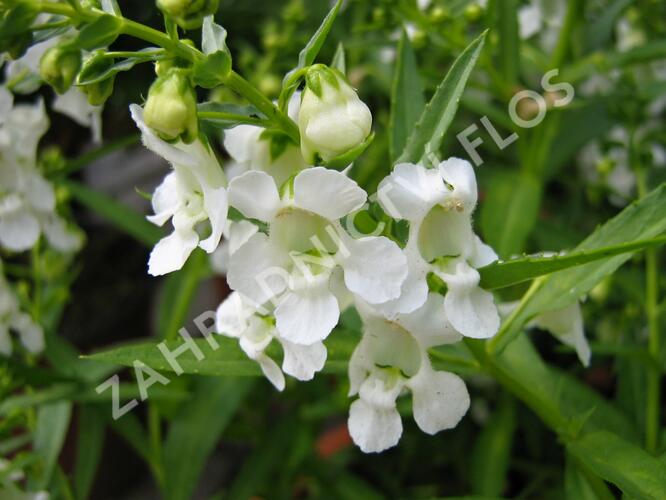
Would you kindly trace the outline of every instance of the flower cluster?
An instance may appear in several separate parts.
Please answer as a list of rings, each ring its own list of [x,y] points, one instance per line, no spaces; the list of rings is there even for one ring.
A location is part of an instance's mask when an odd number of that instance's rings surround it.
[[[280,134],[249,124],[227,129],[223,143],[232,157],[228,184],[212,149],[201,136],[180,134],[192,123],[187,112],[169,112],[179,105],[162,102],[159,109],[166,117],[147,124],[146,115],[157,98],[167,100],[164,83],[151,89],[145,109],[132,104],[131,113],[147,147],[167,159],[174,168],[154,193],[152,222],[161,225],[171,219],[174,231],[155,246],[150,258],[149,273],[157,275],[180,269],[196,246],[217,254],[233,291],[217,311],[217,332],[238,339],[241,347],[279,391],[285,387],[285,373],[299,380],[309,380],[324,367],[327,356],[325,341],[335,330],[342,310],[355,305],[363,322],[363,336],[349,361],[350,396],[359,396],[350,409],[349,426],[352,439],[366,452],[378,452],[396,444],[403,430],[395,399],[406,391],[412,394],[415,421],[427,434],[454,427],[470,406],[465,383],[455,374],[435,371],[428,356],[428,348],[460,341],[463,337],[488,338],[498,332],[499,316],[491,293],[480,288],[478,268],[496,260],[496,255],[472,230],[472,216],[478,199],[475,174],[469,162],[454,157],[432,168],[406,163],[396,165],[392,173],[380,183],[376,197],[386,220],[408,222],[409,234],[403,242],[389,231],[362,235],[353,223],[356,215],[368,207],[368,194],[344,172],[318,165],[344,157],[364,143],[370,134],[371,114],[339,72],[318,65],[307,71],[305,91],[293,95],[288,107],[291,118],[300,125],[301,145]],[[273,340],[283,351],[281,367],[271,356]],[[188,102],[192,92],[181,84],[174,92]],[[231,209],[243,218],[227,219]],[[217,248],[223,234],[226,242]],[[428,285],[434,278],[440,286]]]

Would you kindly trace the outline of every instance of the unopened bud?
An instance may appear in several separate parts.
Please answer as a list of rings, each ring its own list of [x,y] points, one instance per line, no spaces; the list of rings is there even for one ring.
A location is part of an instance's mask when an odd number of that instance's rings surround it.
[[[186,143],[192,142],[198,135],[198,123],[196,94],[186,73],[181,68],[173,68],[164,75],[157,78],[150,88],[144,110],[144,121],[150,127],[162,138],[170,141],[180,139]]]
[[[370,110],[360,99],[341,73],[334,69],[321,65],[314,65],[306,73],[306,85],[302,98],[298,119],[301,138],[301,151],[307,162],[314,164],[317,158],[327,161],[344,154],[362,145],[371,133],[372,117]]]
[[[79,84],[78,87],[87,97],[90,104],[94,106],[99,106],[104,104],[113,91],[115,79],[115,75],[111,75],[104,79],[90,83]],[[89,79],[88,75],[103,75],[114,65],[114,59],[106,56],[103,51],[96,51],[85,62],[79,74],[79,82]]]
[[[205,17],[213,14],[217,11],[219,0],[157,0],[157,5],[159,9],[174,20],[181,28],[189,30],[200,27]]]
[[[43,80],[56,90],[57,94],[63,94],[70,88],[76,77],[81,67],[81,50],[57,46],[49,49],[45,52],[40,61],[40,74]]]

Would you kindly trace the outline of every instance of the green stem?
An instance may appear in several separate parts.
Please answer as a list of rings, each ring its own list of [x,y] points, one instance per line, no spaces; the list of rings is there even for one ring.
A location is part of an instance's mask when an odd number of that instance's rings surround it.
[[[301,143],[298,128],[294,122],[279,109],[255,87],[241,76],[232,70],[224,79],[225,85],[241,95],[262,112],[270,122],[280,128],[292,138],[296,143]],[[181,58],[194,62],[201,60],[204,56],[199,50],[171,37],[167,34],[129,19],[121,17],[122,22],[121,33],[140,39],[161,47]],[[50,13],[84,21],[91,22],[98,18],[102,13],[97,11],[89,10],[76,11],[67,5],[42,1],[39,5],[39,11]]]
[[[560,31],[557,44],[553,53],[549,68],[559,68],[565,60],[568,51],[574,25],[582,9],[581,0],[568,0],[566,13],[564,23]]]
[[[250,83],[241,76],[232,70],[224,80],[225,85],[238,93],[244,97],[265,115],[269,121],[275,124],[285,131],[297,144],[300,143],[300,136],[298,128],[294,122],[284,114],[267,98],[261,93]]]
[[[647,373],[646,388],[647,395],[646,408],[645,445],[647,450],[652,453],[656,453],[659,445],[660,415],[661,374],[661,356],[659,322],[659,284],[658,251],[655,247],[646,251],[646,257],[645,270],[646,274],[645,305],[645,310],[648,326],[648,353],[652,362],[646,366]],[[629,156],[636,173],[638,194],[641,199],[649,192],[644,167],[640,165],[636,154],[635,131],[631,130],[629,148]]]

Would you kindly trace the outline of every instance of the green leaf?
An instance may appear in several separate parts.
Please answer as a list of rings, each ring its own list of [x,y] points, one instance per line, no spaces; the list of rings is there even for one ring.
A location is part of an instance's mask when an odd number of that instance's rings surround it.
[[[200,120],[205,122],[218,129],[226,129],[241,124],[248,124],[262,126],[266,124],[264,115],[253,106],[245,106],[228,103],[222,103],[211,101],[198,104],[197,108]]]
[[[542,312],[564,308],[588,292],[605,277],[611,274],[632,256],[630,251],[617,255],[553,273],[535,282],[512,315],[503,324],[498,335],[490,341],[490,350],[501,350],[519,333],[523,325],[532,318]],[[584,252],[602,252],[610,247],[621,247],[648,241],[666,231],[666,184],[663,184],[638,201],[633,203],[612,219],[596,230],[574,249],[573,254]]]
[[[475,443],[472,456],[472,481],[473,491],[478,494],[494,497],[498,496],[506,489],[513,437],[516,424],[514,400],[504,396],[496,410],[485,424]]]
[[[98,48],[106,47],[115,41],[121,32],[123,27],[123,19],[109,14],[102,14],[93,22],[84,26],[79,32],[73,43],[79,48],[89,51]]]
[[[103,448],[105,427],[104,419],[97,413],[93,407],[84,405],[80,409],[78,415],[78,430],[76,460],[74,470],[74,490],[77,499],[83,500],[89,497],[100,460]]]
[[[204,18],[202,29],[202,49],[205,56],[195,61],[193,72],[193,78],[195,83],[205,88],[213,88],[224,83],[224,80],[231,70],[231,55],[226,45],[227,32],[224,28],[214,22],[214,16],[211,15]]]
[[[297,66],[286,74],[283,80],[283,88],[279,97],[279,108],[282,110],[286,109],[287,104],[293,92],[297,89],[300,82],[300,78],[293,78],[305,68],[312,65],[321,48],[325,42],[344,0],[337,0],[335,4],[324,19],[319,27],[299,54]]]
[[[261,376],[262,373],[257,363],[249,359],[238,345],[238,340],[216,335],[214,339],[220,346],[216,349],[211,348],[207,340],[199,338],[194,341],[205,356],[200,362],[190,350],[186,351],[177,358],[185,374],[220,376]],[[122,366],[132,367],[134,360],[140,360],[153,369],[173,373],[173,369],[165,359],[155,342],[134,342],[84,357],[86,359]],[[358,340],[357,336],[345,330],[338,330],[325,341],[328,348],[328,359],[324,371],[330,373],[345,374],[347,361]],[[184,342],[180,339],[166,342],[166,347],[173,352]],[[274,342],[269,347],[267,353],[273,358],[280,353]]]
[[[95,212],[114,226],[149,247],[153,247],[162,236],[162,231],[157,227],[149,222],[140,214],[108,196],[88,188],[77,182],[68,180],[62,182],[71,193],[74,199]]]
[[[499,261],[479,269],[481,276],[481,287],[488,289],[495,289],[510,286],[555,272],[620,255],[629,254],[666,243],[666,236],[662,236],[653,239],[627,242],[611,246],[603,247],[592,250],[579,250],[547,257],[538,255],[517,258],[505,261]]]
[[[335,4],[324,19],[319,27],[299,54],[297,67],[285,76],[285,82],[291,73],[312,65],[321,48],[325,42],[343,2],[342,0],[337,0]]]
[[[72,406],[71,402],[67,401],[62,401],[41,407],[37,413],[37,420],[33,443],[33,447],[34,451],[41,460],[37,483],[37,490],[47,490],[54,472],[60,452],[64,443],[67,432],[69,428]]]
[[[153,47],[149,47],[141,50],[137,51],[135,56],[123,59],[110,65],[93,64],[89,65],[84,64],[77,78],[76,85],[87,85],[101,82],[115,75],[120,72],[130,71],[136,64],[152,61],[165,52],[161,49]]]
[[[335,53],[330,65],[330,67],[337,69],[341,74],[346,75],[346,62],[345,51],[343,43],[339,42]]]
[[[497,14],[497,20],[499,32],[499,44],[500,66],[501,71],[504,78],[504,84],[508,86],[514,85],[518,81],[520,59],[519,46],[520,41],[518,33],[518,4],[517,0],[497,0],[496,4]]]
[[[588,467],[596,474],[620,488],[627,495],[642,499],[661,499],[666,498],[666,464],[657,458],[650,455],[638,446],[626,441],[614,433],[605,431],[596,431],[584,435],[567,443],[567,451]]]
[[[632,4],[632,0],[615,0],[606,6],[601,14],[585,31],[585,44],[587,49],[598,49],[611,39],[615,25],[617,19],[620,15],[628,6]]]
[[[410,133],[425,107],[425,102],[422,85],[420,79],[416,58],[407,34],[403,31],[399,42],[391,96],[391,109],[389,129],[391,132],[389,137],[390,155],[392,160],[396,159],[404,149]]]
[[[192,497],[207,458],[215,447],[222,433],[251,387],[252,382],[247,380],[209,378],[196,379],[196,388],[192,399],[186,404],[182,406],[182,410],[172,422],[164,446],[164,464],[166,487],[166,499],[171,500],[186,500]]]
[[[612,500],[616,497],[611,494],[604,482],[596,476],[590,473],[588,469],[580,464],[576,459],[567,453],[565,467],[565,493],[567,499],[586,500]],[[590,482],[591,477],[594,486]]]
[[[523,251],[528,236],[537,219],[541,198],[541,185],[538,179],[526,172],[518,174],[514,172],[499,172],[491,176],[488,183],[487,198],[481,206],[480,215],[481,228],[485,241],[492,246],[501,258],[506,258]]]
[[[468,79],[483,47],[487,31],[486,31],[471,43],[454,62],[420,117],[410,136],[404,149],[397,162],[418,162],[427,158],[432,154],[437,155],[440,146],[444,135],[452,121]]]

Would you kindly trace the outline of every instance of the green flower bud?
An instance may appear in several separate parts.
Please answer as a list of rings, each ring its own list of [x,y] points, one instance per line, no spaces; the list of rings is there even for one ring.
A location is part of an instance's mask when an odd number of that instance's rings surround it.
[[[201,26],[204,17],[214,14],[218,8],[219,0],[157,0],[157,5],[160,10],[170,17],[183,29],[195,29]]]
[[[43,80],[55,89],[58,94],[63,94],[70,88],[76,77],[81,67],[81,55],[80,50],[58,46],[49,49],[45,52],[40,61],[40,74]]]
[[[323,65],[313,65],[306,74],[306,86],[303,92],[298,121],[301,137],[301,149],[304,157],[310,164],[315,163],[318,158],[327,161],[345,154],[361,146],[366,140],[371,132],[372,118],[370,110],[360,99],[341,73]]]
[[[162,138],[169,141],[180,139],[187,144],[195,140],[198,135],[198,123],[196,94],[185,71],[179,68],[172,68],[163,76],[158,77],[150,88],[144,110],[144,121],[150,127]]]

